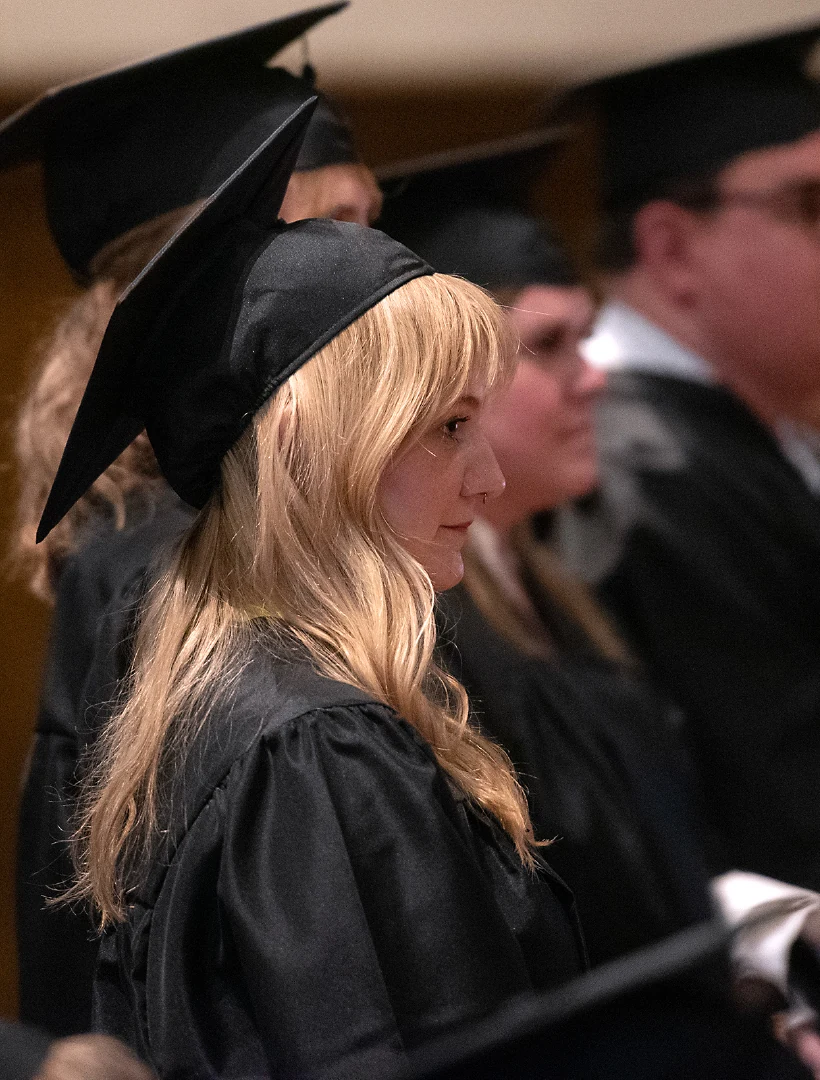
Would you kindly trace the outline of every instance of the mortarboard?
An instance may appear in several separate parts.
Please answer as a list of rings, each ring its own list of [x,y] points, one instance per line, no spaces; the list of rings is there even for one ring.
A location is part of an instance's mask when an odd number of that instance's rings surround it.
[[[301,106],[184,225],[120,297],[105,334],[38,529],[39,542],[142,430],[146,429],[162,473],[182,499],[201,508],[218,483],[221,460],[276,388],[349,324],[405,282],[433,271],[420,257],[379,231],[349,223],[311,219],[287,225],[275,219],[315,104],[315,98]]]
[[[523,996],[465,1028],[448,1033],[410,1052],[411,1064],[396,1080],[686,1080],[807,1080],[809,1074],[785,1048],[778,1045],[759,1019],[741,1015],[730,1003],[726,948],[731,934],[720,919],[692,926],[662,941],[601,966],[545,994]]]
[[[630,209],[664,193],[664,184],[715,171],[745,152],[796,140],[820,128],[820,89],[806,71],[808,55],[820,36],[820,26],[814,25],[668,60],[644,69],[612,75],[571,92],[568,101],[593,102],[602,124],[601,168],[604,206],[607,210]]]
[[[47,214],[57,246],[73,273],[81,280],[87,277],[90,261],[107,243],[143,222],[212,194],[303,101],[317,93],[308,81],[266,64],[273,56],[320,21],[346,7],[346,3],[332,3],[120,68],[105,74],[51,90],[0,124],[0,169],[35,160],[43,161]],[[349,129],[321,97],[297,167],[303,169],[357,160]]]
[[[565,129],[551,128],[399,163],[376,172],[386,194],[379,226],[423,256],[439,272],[457,274],[490,289],[519,289],[534,283],[564,286],[577,283],[577,277],[565,253],[547,224],[527,212],[527,195],[535,177],[541,173],[555,144],[565,137]]]

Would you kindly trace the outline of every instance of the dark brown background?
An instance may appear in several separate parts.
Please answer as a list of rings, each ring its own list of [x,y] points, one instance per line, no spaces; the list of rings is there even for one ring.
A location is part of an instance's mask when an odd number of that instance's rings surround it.
[[[43,212],[39,167],[24,167],[0,176],[0,437],[0,542],[6,550],[13,521],[16,494],[11,437],[14,416],[36,361],[36,347],[75,291],[50,239]],[[542,85],[497,84],[455,88],[446,86],[415,89],[365,86],[331,88],[347,110],[366,161],[373,165],[404,159],[414,155],[520,132],[539,123],[546,90]],[[3,660],[3,751],[0,757],[0,1016],[16,1015],[16,964],[14,940],[14,856],[18,792],[35,714],[39,676],[49,612],[27,592],[22,583],[13,580],[6,565],[0,592],[0,656]],[[577,256],[585,263],[588,249],[592,203],[589,180],[589,140],[583,138],[559,153],[553,171],[536,192],[536,202],[549,211]],[[5,116],[36,93],[36,87],[0,95],[0,117]]]

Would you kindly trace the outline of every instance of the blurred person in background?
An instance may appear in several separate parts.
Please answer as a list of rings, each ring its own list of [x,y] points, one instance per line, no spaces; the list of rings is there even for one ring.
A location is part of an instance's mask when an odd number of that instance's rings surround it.
[[[20,412],[16,431],[21,494],[15,553],[34,593],[55,606],[33,749],[22,798],[18,847],[18,934],[21,1019],[61,1035],[87,1030],[90,1020],[90,991],[97,946],[86,914],[45,906],[72,877],[68,848],[79,762],[102,721],[102,705],[114,699],[127,663],[129,593],[152,559],[189,524],[190,512],[164,483],[145,435],[141,433],[97,481],[41,546],[33,537],[99,344],[118,296],[183,223],[199,200],[215,190],[314,90],[312,80],[264,66],[271,55],[343,5],[330,5],[196,46],[75,85],[24,110],[0,128],[0,164],[13,165],[35,150],[43,159],[49,219],[58,247],[85,290],[71,305],[44,346],[42,363]],[[379,211],[380,193],[371,172],[357,158],[350,129],[326,99],[321,97],[281,209],[285,218],[332,217],[367,224]]]
[[[0,1072],[5,1080],[155,1080],[155,1074],[116,1039],[102,1035],[77,1035],[55,1040],[35,1029],[0,1020]]]
[[[592,300],[551,230],[525,210],[528,184],[547,163],[551,134],[535,132],[524,137],[437,155],[382,170],[388,181],[381,226],[419,250],[431,264],[484,285],[502,302],[519,341],[518,364],[511,386],[487,404],[485,426],[507,482],[503,496],[482,508],[464,553],[464,581],[438,598],[445,662],[468,690],[475,720],[508,751],[521,774],[538,835],[557,838],[548,850],[550,863],[574,890],[592,965],[624,956],[710,918],[713,910],[690,769],[667,711],[655,700],[611,622],[582,583],[563,568],[548,545],[555,510],[594,489],[598,475],[593,413],[604,387],[604,375],[586,362],[579,349],[594,319]],[[786,957],[796,934],[785,930],[794,921],[798,898],[791,895],[765,934],[757,927],[757,944],[736,959],[734,993],[774,1011],[805,999]],[[812,1011],[800,1006],[776,1018],[785,1042],[819,1075],[820,1047]],[[749,905],[735,874],[716,894],[734,917]],[[643,1067],[662,1069],[673,1038],[667,1030]],[[688,1075],[702,1076],[707,1064],[693,1028]],[[602,1046],[589,1061],[590,1075],[609,1075],[616,1067]],[[649,1029],[658,1019],[648,1001],[632,1014],[633,1036],[640,1044],[642,1009]],[[746,1076],[755,1037],[750,1029],[740,1035],[750,1057],[733,1062],[738,1074]],[[708,1017],[714,988],[704,985],[692,993]],[[782,952],[783,980],[772,980],[771,959]],[[672,992],[670,1007],[675,1016],[690,1006]],[[591,1016],[585,1045],[602,1038]],[[622,1045],[609,1051],[628,1069]],[[808,988],[815,1001],[818,980],[812,971]],[[681,957],[670,939],[669,956]],[[715,1017],[725,1007],[714,999]]]
[[[666,716],[641,683],[625,646],[589,591],[562,569],[543,541],[552,510],[593,489],[598,475],[592,419],[605,380],[578,352],[594,318],[593,301],[549,227],[525,210],[530,181],[546,166],[552,135],[544,132],[391,167],[380,226],[416,250],[440,271],[459,274],[489,289],[501,302],[520,342],[517,369],[510,389],[487,405],[487,431],[506,479],[505,495],[481,508],[465,551],[465,581],[439,598],[447,664],[467,688],[478,723],[507,749],[521,774],[538,835],[557,838],[549,848],[550,861],[575,892],[592,964],[617,957],[709,916],[708,882],[687,797],[687,775]]]
[[[597,415],[602,477],[597,494],[559,517],[557,535],[566,563],[593,585],[658,690],[680,709],[706,812],[713,871],[736,867],[818,890],[820,877],[820,468],[798,423],[820,387],[820,93],[804,66],[819,32],[812,28],[694,56],[606,80],[579,93],[577,100],[591,99],[601,119],[604,220],[601,253],[607,299],[585,353],[609,378]]]

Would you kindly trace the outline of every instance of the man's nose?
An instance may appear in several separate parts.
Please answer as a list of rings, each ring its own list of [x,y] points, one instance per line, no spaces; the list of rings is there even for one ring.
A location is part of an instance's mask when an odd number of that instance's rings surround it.
[[[573,386],[573,390],[577,395],[585,397],[596,397],[605,389],[607,377],[606,371],[602,368],[595,366],[588,361],[579,347],[576,351],[577,364]]]

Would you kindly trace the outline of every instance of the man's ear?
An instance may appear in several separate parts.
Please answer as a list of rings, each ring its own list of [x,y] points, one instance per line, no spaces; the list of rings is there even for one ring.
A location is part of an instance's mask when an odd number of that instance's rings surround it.
[[[702,222],[694,212],[668,200],[655,200],[640,208],[633,219],[633,241],[638,263],[644,271],[650,275],[658,289],[672,302],[689,306],[697,296],[699,282],[694,247]]]

